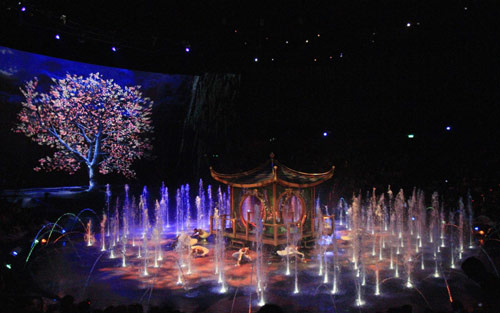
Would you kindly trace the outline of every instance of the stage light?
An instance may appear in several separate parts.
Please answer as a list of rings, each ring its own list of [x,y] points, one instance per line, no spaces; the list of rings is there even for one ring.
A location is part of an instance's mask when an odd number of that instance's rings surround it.
[[[190,52],[190,47],[185,47],[185,52],[188,53]]]
[[[258,58],[256,56],[254,59],[254,62],[258,62]]]
[[[328,135],[328,133],[327,132],[323,132],[323,137],[327,137]]]
[[[320,34],[318,32],[317,37],[320,37]]]
[[[411,23],[409,22],[405,25],[408,27],[412,26],[411,25]]]
[[[56,34],[55,37],[56,40],[60,40],[60,35],[58,34]]]
[[[478,231],[479,229],[479,227],[477,226],[473,228],[475,229],[473,230]]]
[[[44,237],[41,241],[42,244],[45,244],[47,241]]]
[[[14,250],[14,252],[13,250],[11,254],[14,256],[17,256],[18,254],[18,252]]]
[[[61,233],[62,231],[62,234],[64,234],[66,233],[65,229],[62,229]]]
[[[414,138],[414,134],[408,134],[408,137],[409,139],[413,139]]]
[[[5,264],[6,268],[8,268],[10,271],[12,268],[11,264],[6,264],[6,266]]]
[[[22,12],[25,12],[26,11],[26,7],[23,6],[21,9]]]
[[[416,220],[414,219],[416,218],[412,216],[412,221]]]
[[[111,49],[114,53],[115,52],[117,51],[117,48],[114,46],[112,46]]]
[[[479,233],[480,235],[484,235],[486,233],[482,230],[480,230]]]
[[[452,130],[451,129],[451,126],[446,126],[445,130],[446,129],[448,131]]]
[[[285,44],[288,44],[290,42],[287,40],[286,39]]]

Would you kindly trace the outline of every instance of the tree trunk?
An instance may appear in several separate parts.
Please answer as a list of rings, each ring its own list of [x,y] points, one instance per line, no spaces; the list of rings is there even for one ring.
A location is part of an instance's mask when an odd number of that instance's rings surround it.
[[[95,191],[98,189],[96,173],[94,172],[98,169],[96,167],[92,165],[88,165],[89,177],[89,186],[87,190],[89,192]]]

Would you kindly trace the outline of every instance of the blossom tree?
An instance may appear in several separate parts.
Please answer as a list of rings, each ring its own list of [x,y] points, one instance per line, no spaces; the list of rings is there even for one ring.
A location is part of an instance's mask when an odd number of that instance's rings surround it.
[[[49,171],[62,170],[74,174],[83,163],[87,166],[89,175],[89,191],[96,189],[96,177],[97,171],[102,174],[116,172],[130,178],[136,176],[131,166],[134,161],[143,157],[152,147],[149,137],[144,136],[153,131],[151,118],[152,102],[149,98],[143,98],[139,86],[123,87],[110,80],[105,80],[98,72],[85,77],[67,74],[64,79],[54,79],[47,93],[37,91],[38,79],[27,82],[22,92],[25,98],[14,131],[24,134],[40,145],[45,145],[56,150],[53,155],[44,157],[39,160],[40,165],[34,168],[35,171],[45,170]]]

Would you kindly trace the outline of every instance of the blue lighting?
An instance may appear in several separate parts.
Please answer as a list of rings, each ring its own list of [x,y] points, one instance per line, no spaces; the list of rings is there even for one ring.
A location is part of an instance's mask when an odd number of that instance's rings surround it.
[[[329,136],[328,135],[328,133],[327,132],[323,132],[323,137]]]
[[[188,47],[186,47],[185,50],[185,52],[189,53],[190,52],[190,48]]]
[[[60,40],[60,35],[58,34],[56,34],[55,37],[56,40]]]
[[[66,247],[64,246],[66,246],[66,242],[64,240],[62,243],[62,246]]]
[[[25,12],[26,11],[26,7],[23,6],[21,9],[22,12]]]
[[[446,129],[448,131],[452,130],[451,129],[451,126],[446,126],[445,130]]]
[[[16,251],[12,251],[12,255],[15,256],[19,255],[18,254],[18,252]]]
[[[479,227],[475,226],[477,227],[474,227],[474,230],[477,231],[479,230]]]
[[[66,233],[65,229],[62,229],[61,233],[62,231],[62,234],[64,234]]]
[[[118,51],[116,50],[118,49],[114,46],[110,49],[114,52]]]
[[[254,59],[254,62],[258,62],[258,58],[256,56]]]
[[[414,219],[416,218],[412,216],[412,221],[416,220]]]

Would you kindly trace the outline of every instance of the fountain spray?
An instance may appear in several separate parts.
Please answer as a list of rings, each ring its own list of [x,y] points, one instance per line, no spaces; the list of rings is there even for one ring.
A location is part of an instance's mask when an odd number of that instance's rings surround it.
[[[110,185],[108,184],[106,184],[105,200],[107,211],[107,216],[110,217],[110,200],[111,194]],[[108,222],[107,234],[106,236],[110,237],[110,226]]]
[[[467,198],[468,224],[469,244],[469,249],[475,248],[474,247],[473,238],[472,233],[473,235],[473,217],[472,198],[470,192],[467,193]]]
[[[100,224],[101,230],[101,239],[102,243],[101,247],[101,251],[106,251],[105,238],[105,232],[106,222],[107,218],[105,213],[103,213],[103,217]]]

